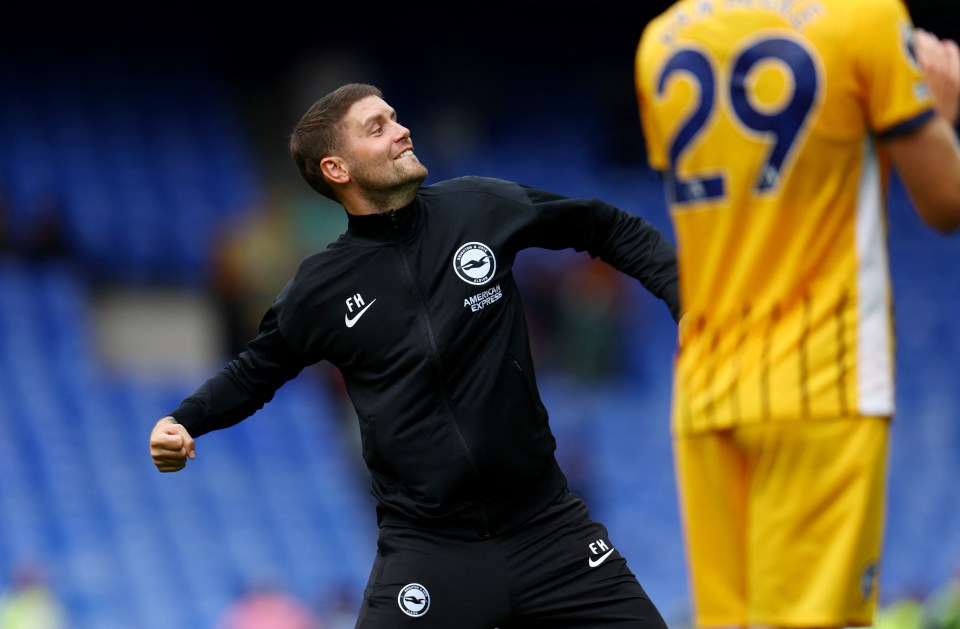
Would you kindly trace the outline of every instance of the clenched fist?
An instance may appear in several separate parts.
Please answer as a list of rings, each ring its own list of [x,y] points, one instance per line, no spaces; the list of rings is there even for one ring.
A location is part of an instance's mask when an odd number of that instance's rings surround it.
[[[154,427],[150,435],[150,451],[154,464],[160,472],[175,472],[184,468],[188,460],[196,457],[194,440],[183,426],[178,423],[171,417],[167,416],[159,420]]]

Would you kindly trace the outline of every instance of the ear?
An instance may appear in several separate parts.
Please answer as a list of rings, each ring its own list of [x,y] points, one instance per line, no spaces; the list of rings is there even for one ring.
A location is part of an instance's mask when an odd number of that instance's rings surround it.
[[[332,183],[341,184],[347,183],[350,178],[346,168],[342,161],[339,157],[333,157],[329,156],[320,159],[320,169],[323,176]]]

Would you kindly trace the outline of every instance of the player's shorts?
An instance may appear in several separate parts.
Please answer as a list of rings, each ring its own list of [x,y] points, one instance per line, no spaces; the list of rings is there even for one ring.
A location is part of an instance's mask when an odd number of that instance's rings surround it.
[[[567,493],[520,529],[495,538],[467,540],[406,528],[384,527],[380,530],[376,555],[359,614],[358,629],[532,629],[597,628],[666,629],[665,622],[610,539],[605,527],[589,517],[586,506],[577,496]]]
[[[696,626],[707,627],[759,625],[797,627],[842,627],[871,625],[877,601],[879,564],[882,546],[888,454],[889,421],[883,417],[816,421],[776,422],[676,438],[675,455]]]

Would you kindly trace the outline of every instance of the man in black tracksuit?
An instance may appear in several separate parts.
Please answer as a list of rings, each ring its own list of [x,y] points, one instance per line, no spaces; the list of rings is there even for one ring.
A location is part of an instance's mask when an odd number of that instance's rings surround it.
[[[423,187],[427,171],[413,153],[409,133],[373,86],[349,83],[320,100],[304,115],[291,137],[291,151],[307,183],[348,209],[348,231],[325,250],[306,259],[263,318],[259,334],[240,355],[157,423],[151,435],[151,454],[161,472],[178,471],[195,455],[193,438],[238,423],[269,402],[279,387],[313,363],[326,360],[340,369],[360,422],[363,458],[370,472],[380,528],[377,553],[356,627],[382,629],[411,626],[450,629],[541,627],[664,627],[663,620],[599,523],[591,520],[582,501],[570,492],[555,458],[555,442],[537,386],[523,307],[511,270],[518,251],[533,247],[585,251],[637,279],[680,318],[674,246],[648,222],[598,200],[573,199],[499,179],[464,177]]]

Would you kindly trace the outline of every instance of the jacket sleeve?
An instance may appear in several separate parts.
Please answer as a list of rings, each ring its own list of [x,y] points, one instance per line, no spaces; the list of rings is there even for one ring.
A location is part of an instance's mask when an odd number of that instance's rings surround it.
[[[222,369],[200,386],[196,392],[184,400],[170,415],[194,437],[234,425],[252,415],[270,401],[281,386],[298,375],[307,364],[287,345],[277,326],[277,316],[272,308],[263,319],[258,336],[247,344],[246,348]]]
[[[570,198],[535,188],[523,187],[535,210],[536,219],[521,234],[522,246],[561,249],[572,248],[578,251],[584,251],[636,279],[651,293],[664,301],[675,321],[679,321],[681,313],[676,252],[675,246],[664,234],[646,220],[599,200]]]

